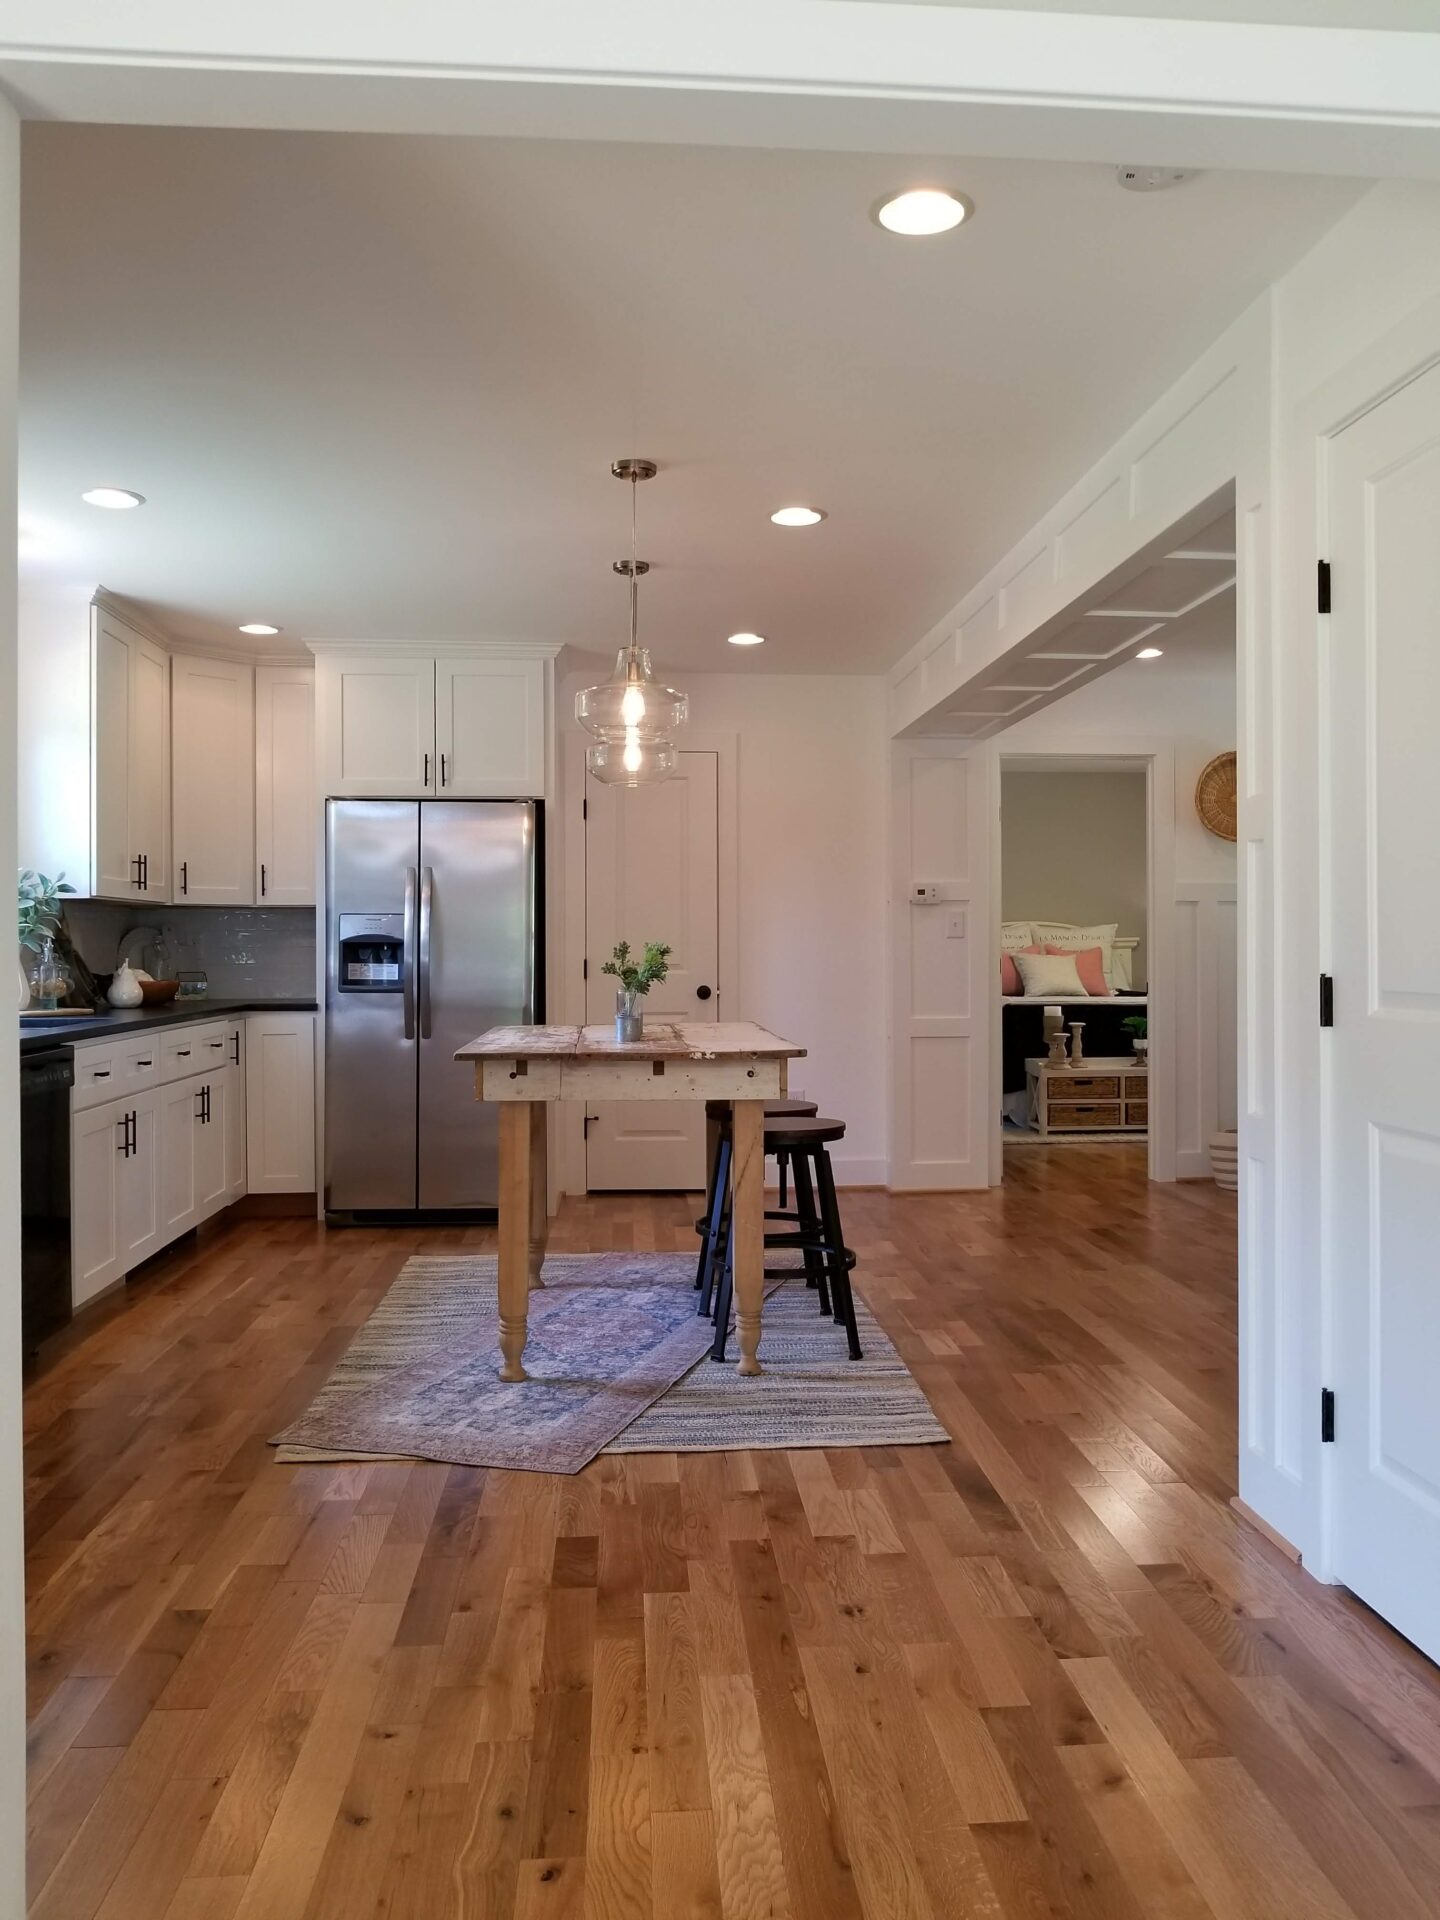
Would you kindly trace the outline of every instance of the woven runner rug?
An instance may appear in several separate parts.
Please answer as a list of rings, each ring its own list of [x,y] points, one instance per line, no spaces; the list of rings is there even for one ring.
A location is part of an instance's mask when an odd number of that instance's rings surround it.
[[[695,1313],[694,1260],[688,1255],[606,1253],[547,1257],[543,1289],[532,1295],[525,1363],[531,1382],[518,1390],[497,1380],[499,1362],[495,1256],[414,1256],[409,1260],[305,1414],[275,1439],[281,1462],[414,1458],[572,1474],[599,1453],[935,1444],[948,1438],[920,1388],[862,1300],[855,1301],[864,1359],[849,1362],[843,1330],[819,1312],[815,1294],[800,1281],[778,1284],[766,1300],[759,1378],[739,1376],[733,1335],[725,1366],[708,1359],[712,1329]]]

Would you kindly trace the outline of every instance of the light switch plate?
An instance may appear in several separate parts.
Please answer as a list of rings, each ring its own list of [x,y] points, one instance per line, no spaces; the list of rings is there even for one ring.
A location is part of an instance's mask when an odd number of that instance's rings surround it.
[[[948,914],[946,926],[946,938],[954,940],[966,938],[966,915],[964,911],[959,911]]]

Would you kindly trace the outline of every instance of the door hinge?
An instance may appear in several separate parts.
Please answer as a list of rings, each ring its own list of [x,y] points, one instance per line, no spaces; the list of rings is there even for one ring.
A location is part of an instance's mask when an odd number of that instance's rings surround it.
[[[1335,1439],[1335,1395],[1333,1389],[1325,1388],[1321,1390],[1321,1443],[1333,1443]]]
[[[1334,1028],[1334,986],[1332,976],[1323,972],[1320,976],[1319,993],[1319,1004],[1320,1024],[1322,1028]]]
[[[1328,615],[1331,611],[1331,564],[1325,560],[1319,560],[1317,568],[1317,607],[1319,613]]]

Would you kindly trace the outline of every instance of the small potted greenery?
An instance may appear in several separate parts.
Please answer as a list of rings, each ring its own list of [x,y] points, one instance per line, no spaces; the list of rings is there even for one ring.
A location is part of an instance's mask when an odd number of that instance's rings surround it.
[[[1145,1060],[1148,1053],[1148,1021],[1146,1016],[1137,1014],[1127,1017],[1122,1023],[1123,1028],[1130,1034],[1135,1055],[1139,1060]]]
[[[76,889],[66,881],[63,872],[52,879],[31,869],[20,871],[18,887],[18,933],[20,947],[39,956],[39,1005],[52,1010],[58,1001],[60,986],[69,985],[55,950],[58,943],[62,951],[70,946],[64,919],[63,896],[73,896]],[[23,1011],[32,999],[30,983],[23,960],[18,968],[19,1007]]]
[[[646,942],[639,964],[632,960],[629,942],[622,941],[615,946],[611,958],[603,964],[602,972],[615,977],[619,983],[616,1002],[616,1040],[621,1044],[639,1041],[643,1036],[643,1014],[638,1002],[655,984],[663,982],[669,971],[668,962],[672,948],[668,945]]]

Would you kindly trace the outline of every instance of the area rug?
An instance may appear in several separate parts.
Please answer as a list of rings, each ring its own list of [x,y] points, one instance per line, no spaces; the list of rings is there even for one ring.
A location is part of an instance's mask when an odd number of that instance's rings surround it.
[[[510,1387],[496,1381],[496,1262],[493,1256],[412,1256],[304,1416],[276,1439],[281,1462],[419,1458],[573,1472],[596,1452],[650,1452],[936,1444],[949,1438],[902,1360],[860,1297],[855,1301],[864,1360],[849,1362],[842,1331],[818,1311],[815,1295],[799,1281],[779,1285],[766,1301],[760,1377],[741,1378],[732,1355],[723,1367],[709,1361],[710,1329],[695,1312],[692,1258],[670,1254],[549,1255],[544,1266],[545,1288],[533,1296],[525,1365],[536,1380],[517,1397],[536,1404],[527,1413]],[[596,1378],[613,1297],[583,1298],[597,1284],[644,1291],[655,1325],[689,1324],[663,1341],[670,1378],[649,1391],[662,1368],[651,1358],[620,1382]],[[413,1388],[419,1388],[428,1415],[460,1398],[459,1432],[418,1431]],[[584,1437],[560,1432],[583,1409]],[[539,1306],[552,1294],[577,1311]],[[562,1362],[554,1343],[579,1340]],[[687,1338],[693,1343],[677,1368],[674,1359]]]

